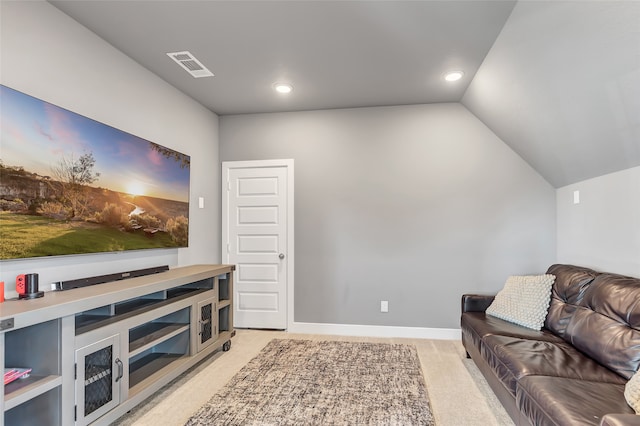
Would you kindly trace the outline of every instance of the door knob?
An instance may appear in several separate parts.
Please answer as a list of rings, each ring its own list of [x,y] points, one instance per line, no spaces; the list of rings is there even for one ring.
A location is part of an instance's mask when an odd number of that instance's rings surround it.
[[[284,259],[285,257],[286,256],[282,253],[280,253],[278,257],[280,258],[278,259]]]

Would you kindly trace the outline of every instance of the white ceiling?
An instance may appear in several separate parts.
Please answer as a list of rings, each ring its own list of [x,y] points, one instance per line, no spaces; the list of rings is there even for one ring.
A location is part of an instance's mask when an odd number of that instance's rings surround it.
[[[219,115],[446,102],[461,102],[555,187],[640,165],[640,1],[530,1],[526,0],[358,1],[309,1],[70,0],[48,1],[134,60]],[[194,79],[165,54],[187,49],[214,73],[216,77]],[[287,96],[275,95],[271,85],[278,80],[293,84],[294,92]],[[452,84],[442,81],[444,71],[461,68],[466,74],[462,80]]]
[[[104,1],[52,0],[51,3],[145,67],[219,115],[443,102],[459,101],[511,12],[515,1],[198,1]],[[195,79],[171,60],[165,53],[188,50],[214,73],[215,77]],[[287,97],[275,95],[271,85],[277,81],[291,82],[295,91]],[[441,74],[450,69],[462,69],[466,74],[463,80],[453,84],[444,82]]]

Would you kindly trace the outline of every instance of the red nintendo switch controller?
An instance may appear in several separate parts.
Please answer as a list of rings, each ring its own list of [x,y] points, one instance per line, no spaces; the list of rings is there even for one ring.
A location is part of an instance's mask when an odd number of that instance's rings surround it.
[[[26,292],[26,284],[25,275],[21,274],[16,277],[16,290],[19,295],[24,295]]]

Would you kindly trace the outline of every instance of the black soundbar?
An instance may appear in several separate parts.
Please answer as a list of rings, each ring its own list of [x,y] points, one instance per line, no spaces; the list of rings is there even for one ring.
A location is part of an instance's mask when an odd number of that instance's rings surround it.
[[[55,282],[53,284],[55,290],[66,290],[101,284],[109,282],[122,280],[137,277],[154,274],[170,270],[169,269],[168,265],[154,267],[131,271],[84,278]]]

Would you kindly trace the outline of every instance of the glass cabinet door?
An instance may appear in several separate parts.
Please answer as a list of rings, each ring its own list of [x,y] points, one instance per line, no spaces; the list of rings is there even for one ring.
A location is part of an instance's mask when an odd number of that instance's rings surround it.
[[[218,333],[217,326],[216,298],[214,297],[199,302],[197,306],[198,310],[198,324],[199,324],[197,345],[196,346],[196,351],[199,352],[216,341]]]
[[[76,350],[76,425],[85,425],[90,423],[115,407],[120,403],[120,381],[124,373],[123,364],[120,358],[119,335],[115,335]]]

